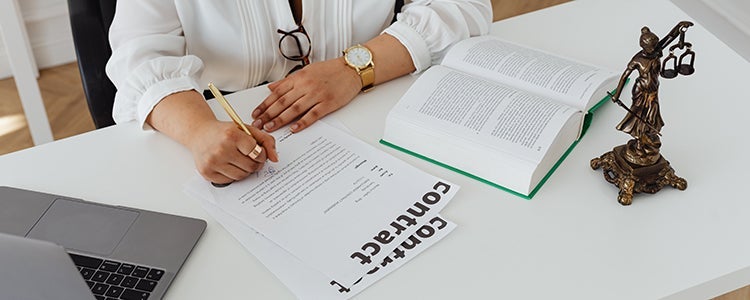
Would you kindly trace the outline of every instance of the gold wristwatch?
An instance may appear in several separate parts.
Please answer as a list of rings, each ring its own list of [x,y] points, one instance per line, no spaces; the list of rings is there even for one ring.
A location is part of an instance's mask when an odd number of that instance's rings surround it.
[[[353,68],[360,76],[362,84],[362,92],[366,92],[370,90],[374,87],[374,81],[375,77],[374,70],[374,66],[372,52],[364,46],[357,44],[359,45],[352,46],[343,51],[344,57],[347,65]]]

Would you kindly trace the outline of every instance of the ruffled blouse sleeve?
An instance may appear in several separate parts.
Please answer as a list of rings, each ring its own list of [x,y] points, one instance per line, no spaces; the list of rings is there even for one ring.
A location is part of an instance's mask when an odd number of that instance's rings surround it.
[[[114,20],[110,30],[110,43],[112,47],[112,55],[106,67],[106,73],[117,88],[113,111],[113,119],[118,123],[137,121],[143,128],[147,128],[146,119],[155,105],[163,98],[176,92],[190,90],[201,91],[197,80],[203,68],[203,63],[198,57],[186,54],[185,40],[174,2],[170,1],[126,0],[128,1],[118,1]]]
[[[421,72],[441,61],[446,51],[455,43],[471,36],[482,35],[488,33],[492,18],[492,10],[490,0],[416,0],[405,5],[402,10],[397,16],[397,21],[383,31],[395,37],[407,48],[416,67],[415,73]]]

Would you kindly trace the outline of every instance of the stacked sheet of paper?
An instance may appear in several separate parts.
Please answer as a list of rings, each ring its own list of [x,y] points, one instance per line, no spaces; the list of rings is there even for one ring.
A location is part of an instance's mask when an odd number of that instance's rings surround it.
[[[293,134],[287,129],[278,130],[275,134],[280,160],[277,164],[268,162],[261,171],[255,173],[248,178],[223,188],[216,188],[197,175],[185,185],[186,192],[202,201],[204,208],[300,298],[321,299],[344,299],[349,298],[394,270],[447,235],[456,225],[440,216],[439,211],[453,198],[459,186],[426,173],[391,156],[324,122],[318,122],[300,133]]]

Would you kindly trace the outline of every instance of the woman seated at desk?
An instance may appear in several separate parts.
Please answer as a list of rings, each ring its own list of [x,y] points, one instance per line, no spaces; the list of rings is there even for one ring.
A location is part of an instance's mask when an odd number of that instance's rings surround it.
[[[293,133],[302,130],[317,120],[349,103],[358,93],[380,83],[411,73],[419,73],[441,59],[444,52],[458,40],[488,32],[492,14],[490,0],[418,0],[405,4],[393,23],[394,9],[398,10],[402,1],[362,0],[316,1],[312,0],[266,1],[223,0],[129,0],[117,2],[115,18],[110,29],[110,40],[113,52],[106,71],[117,88],[113,116],[117,123],[136,121],[143,127],[158,130],[187,147],[192,153],[198,170],[209,182],[224,183],[239,180],[260,169],[266,159],[278,160],[273,137],[259,129],[273,131],[290,123]],[[238,91],[269,82],[270,95],[252,112],[251,138],[231,122],[218,122],[201,93],[210,81],[224,91]],[[262,146],[261,154],[253,159],[251,153],[257,144]]]

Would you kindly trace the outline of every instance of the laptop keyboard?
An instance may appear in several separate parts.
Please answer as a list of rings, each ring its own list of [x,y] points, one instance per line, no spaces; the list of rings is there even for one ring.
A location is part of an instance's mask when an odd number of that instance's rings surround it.
[[[69,254],[93,293],[98,300],[110,300],[114,299],[131,300],[147,300],[159,281],[165,273],[164,270],[128,263],[70,253]]]

